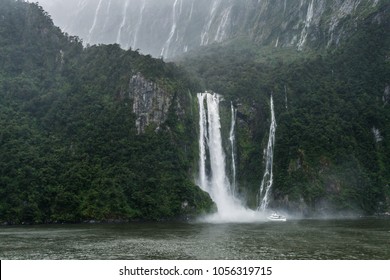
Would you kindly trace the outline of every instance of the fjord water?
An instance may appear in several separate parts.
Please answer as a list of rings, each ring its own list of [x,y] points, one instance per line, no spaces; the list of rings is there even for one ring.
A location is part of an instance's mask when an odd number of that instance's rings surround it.
[[[88,225],[52,225],[34,226],[0,227],[0,259],[184,259],[330,259],[334,260],[343,259],[390,259],[390,219],[370,219],[332,220],[291,220],[284,223],[271,222],[240,224],[230,223],[222,224],[200,223],[135,223],[119,225],[98,224]]]

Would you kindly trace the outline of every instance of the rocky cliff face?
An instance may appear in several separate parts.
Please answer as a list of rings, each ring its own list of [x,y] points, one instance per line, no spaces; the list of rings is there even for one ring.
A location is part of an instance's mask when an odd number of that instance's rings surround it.
[[[172,103],[173,96],[169,93],[161,88],[155,83],[147,80],[139,73],[132,76],[129,86],[129,96],[133,103],[133,112],[136,116],[136,126],[138,134],[145,132],[146,127],[152,124],[156,125],[156,129],[159,129],[159,126],[166,121],[167,117],[168,111]]]
[[[336,45],[358,28],[357,21],[369,12],[377,10],[384,1],[378,0],[273,0],[156,0],[71,0],[66,2],[59,0],[39,0],[40,4],[52,15],[55,23],[71,34],[80,36],[87,44],[106,43],[118,43],[124,48],[140,49],[143,53],[147,53],[157,57],[169,58],[186,52],[197,47],[227,40],[242,35],[248,36],[260,44],[278,47],[295,47],[300,50],[312,46],[328,47]]]

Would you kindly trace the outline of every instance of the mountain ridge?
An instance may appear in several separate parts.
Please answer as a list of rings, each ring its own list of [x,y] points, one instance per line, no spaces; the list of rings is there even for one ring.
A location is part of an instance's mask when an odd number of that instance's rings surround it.
[[[113,1],[89,0],[85,1],[73,0],[63,4],[63,1],[41,0],[40,3],[49,11],[55,22],[67,32],[79,36],[87,44],[110,43],[118,43],[125,49],[139,49],[143,53],[158,57],[171,58],[193,49],[214,43],[219,43],[245,34],[253,41],[260,45],[278,47],[296,47],[299,51],[308,48],[325,48],[338,45],[354,33],[358,27],[359,21],[370,13],[376,13],[386,1],[374,0],[352,0],[344,1],[334,0],[330,1],[320,0],[296,0],[292,1],[282,0],[271,1],[239,0],[166,0],[162,1],[150,0],[129,1],[129,0]],[[62,12],[69,9],[68,13]]]

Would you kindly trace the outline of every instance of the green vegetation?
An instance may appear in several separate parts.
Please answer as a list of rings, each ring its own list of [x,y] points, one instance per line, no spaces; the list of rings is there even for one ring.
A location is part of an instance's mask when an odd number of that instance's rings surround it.
[[[263,150],[267,143],[270,117],[269,110],[269,100],[271,93],[274,98],[277,124],[274,169],[275,174],[273,191],[275,200],[271,206],[312,213],[347,211],[359,211],[370,213],[385,211],[390,203],[390,117],[389,104],[384,101],[384,89],[389,85],[390,69],[390,30],[389,5],[384,2],[378,12],[369,11],[358,23],[358,30],[337,48],[319,48],[315,50],[300,52],[295,49],[260,47],[245,38],[239,38],[227,43],[222,47],[218,44],[180,58],[178,62],[199,79],[205,88],[209,88],[234,101],[238,108],[238,173],[241,191],[248,199],[250,205],[255,207],[255,198],[262,178]],[[376,140],[373,132],[374,128],[379,130],[381,138]]]
[[[84,49],[79,39],[62,33],[38,5],[17,1],[8,0],[0,2],[0,219],[0,223],[27,223],[78,222],[86,220],[157,220],[192,216],[212,208],[211,198],[192,183],[192,175],[188,172],[194,160],[191,152],[193,132],[190,114],[178,119],[173,107],[164,126],[157,133],[151,129],[137,136],[131,102],[128,96],[129,80],[134,73],[140,72],[148,79],[157,83],[176,98],[184,98],[194,86],[185,74],[172,64],[166,64],[161,60],[141,55],[136,51],[123,51],[118,45],[94,46]]]
[[[263,150],[267,143],[270,117],[269,110],[270,94],[274,97],[277,124],[274,169],[273,206],[310,213],[353,210],[368,213],[386,211],[390,204],[390,97],[383,94],[390,83],[390,7],[384,0],[378,12],[369,9],[359,21],[357,31],[338,47],[299,52],[295,49],[260,47],[247,38],[238,38],[222,45],[215,45],[181,58],[178,62],[180,66],[142,55],[138,51],[122,50],[117,44],[83,47],[80,39],[62,33],[38,5],[12,0],[1,0],[0,8],[0,223],[29,223],[78,222],[88,220],[158,220],[192,216],[212,209],[213,204],[208,195],[192,183],[197,161],[197,106],[193,94],[203,89],[209,89],[224,95],[226,108],[221,109],[223,133],[228,133],[226,126],[230,121],[230,100],[238,107],[237,140],[238,179],[241,195],[246,197],[249,206],[255,207],[257,193],[263,174]],[[137,134],[136,119],[129,94],[129,80],[137,73],[158,85],[172,98],[166,121],[158,128],[152,124],[141,134]]]

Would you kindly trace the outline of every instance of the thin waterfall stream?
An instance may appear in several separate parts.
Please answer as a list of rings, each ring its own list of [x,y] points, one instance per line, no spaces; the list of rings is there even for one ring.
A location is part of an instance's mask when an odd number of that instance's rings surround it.
[[[231,104],[231,125],[230,130],[229,137],[231,152],[231,166],[232,178],[231,187],[231,191],[235,196],[236,188],[236,169],[235,150],[235,129],[237,112],[233,105],[232,101]]]
[[[265,165],[265,169],[259,192],[258,199],[258,210],[263,211],[267,209],[269,204],[270,196],[270,192],[273,182],[273,158],[275,141],[276,123],[274,112],[274,107],[272,95],[270,101],[271,118],[271,122],[269,132],[269,137],[267,147],[264,154],[266,161]]]

